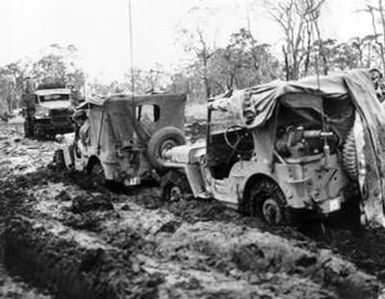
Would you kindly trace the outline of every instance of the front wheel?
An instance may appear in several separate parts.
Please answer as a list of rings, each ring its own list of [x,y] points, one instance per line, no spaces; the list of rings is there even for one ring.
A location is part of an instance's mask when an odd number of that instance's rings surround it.
[[[62,170],[66,168],[65,160],[64,155],[64,154],[63,150],[60,149],[55,151],[53,160],[54,164],[58,170]]]
[[[95,185],[101,186],[105,186],[106,184],[106,180],[103,167],[102,166],[100,162],[96,162],[92,167],[89,173],[91,179]]]
[[[38,140],[39,140],[43,139],[44,135],[41,128],[38,127],[40,126],[34,125],[33,128],[33,137]]]
[[[24,137],[28,138],[29,136],[30,138],[29,129],[29,128],[27,120],[24,120],[24,124],[23,122],[24,128]]]
[[[162,195],[162,199],[167,202],[179,201],[179,200],[184,198],[186,195],[191,194],[191,191],[186,175],[180,171],[176,171],[172,170],[167,173],[162,179],[161,181]]]
[[[284,195],[281,190],[277,184],[267,179],[263,179],[256,182],[250,187],[249,192],[248,201],[248,206],[246,212],[252,216],[256,216],[261,218],[270,225],[275,226],[282,225],[286,223],[286,201]]]

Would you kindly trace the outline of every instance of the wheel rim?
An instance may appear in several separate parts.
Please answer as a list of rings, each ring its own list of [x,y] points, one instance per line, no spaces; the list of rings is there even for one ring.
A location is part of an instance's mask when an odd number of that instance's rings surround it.
[[[181,195],[182,195],[181,189],[177,186],[171,186],[169,193],[169,200],[172,201],[177,201],[181,199]]]
[[[276,200],[272,198],[267,198],[264,202],[262,206],[262,213],[264,218],[266,222],[272,225],[277,225],[281,223],[282,219],[282,211],[279,205]]]
[[[172,148],[176,146],[177,146],[177,144],[174,140],[170,139],[168,140],[167,140],[161,145],[159,153],[159,158],[163,158],[165,153]]]

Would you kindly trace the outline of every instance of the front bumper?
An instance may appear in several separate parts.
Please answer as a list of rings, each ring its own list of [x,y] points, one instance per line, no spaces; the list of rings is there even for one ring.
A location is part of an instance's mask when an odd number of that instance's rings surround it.
[[[49,119],[36,119],[35,121],[35,125],[39,130],[40,131],[46,133],[55,133],[55,134],[59,133],[63,134],[65,133],[69,133],[74,131],[74,127],[73,123],[69,121],[65,122],[56,122],[55,120]]]

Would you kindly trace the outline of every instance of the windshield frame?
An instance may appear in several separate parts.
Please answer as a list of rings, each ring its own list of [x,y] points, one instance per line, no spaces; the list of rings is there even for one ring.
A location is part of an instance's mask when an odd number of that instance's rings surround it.
[[[68,94],[48,94],[46,95],[38,95],[39,103],[43,103],[59,101],[70,101],[71,99],[70,95]],[[55,97],[51,99],[44,99],[47,97]]]

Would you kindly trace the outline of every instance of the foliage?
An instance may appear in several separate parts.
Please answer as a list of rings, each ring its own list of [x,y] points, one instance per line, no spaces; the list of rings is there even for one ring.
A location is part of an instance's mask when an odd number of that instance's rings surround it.
[[[77,48],[73,45],[69,45],[65,47],[55,44],[54,44],[50,46],[52,51],[52,52],[45,55],[32,64],[31,76],[35,83],[61,83],[74,85],[76,89],[80,89],[84,85],[85,77],[84,73],[78,66]]]
[[[7,112],[10,113],[13,109],[17,107],[17,103],[21,97],[24,89],[25,79],[30,76],[35,84],[44,83],[53,83],[72,84],[77,91],[84,85],[85,79],[85,75],[79,64],[79,59],[77,49],[74,45],[62,46],[54,44],[47,48],[48,52],[35,60],[29,61],[23,61],[19,60],[8,64],[0,68],[0,114]]]
[[[7,115],[12,113],[13,108],[15,108],[15,102],[16,98],[15,94],[16,90],[15,87],[15,83],[11,77],[6,75],[0,75],[0,116]]]
[[[278,61],[270,52],[270,45],[266,44],[259,44],[248,30],[242,28],[237,32],[232,34],[228,45],[224,49],[220,48],[214,52],[209,65],[209,80],[213,86],[214,94],[222,93],[228,90],[236,88],[244,88],[270,81],[277,78],[279,74],[279,65]]]

